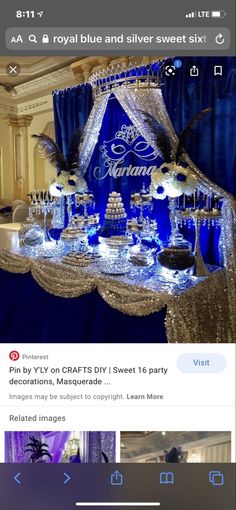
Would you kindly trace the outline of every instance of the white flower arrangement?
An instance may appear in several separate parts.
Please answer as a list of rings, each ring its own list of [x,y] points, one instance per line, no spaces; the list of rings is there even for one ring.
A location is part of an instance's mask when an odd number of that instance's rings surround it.
[[[171,198],[175,198],[180,196],[183,194],[189,195],[193,194],[196,189],[198,181],[194,175],[189,167],[184,167],[178,164],[174,163],[164,163],[156,170],[155,170],[151,177],[151,191],[154,197],[154,198],[158,198],[163,200],[167,196]]]
[[[159,184],[159,186],[155,187],[151,182],[150,188],[150,192],[155,199],[164,200],[167,196],[164,186],[161,185],[163,184]]]
[[[73,171],[69,172],[63,171],[57,176],[57,178],[53,180],[50,186],[50,193],[54,196],[59,196],[63,195],[68,196],[74,194],[76,190],[78,181],[78,176]]]

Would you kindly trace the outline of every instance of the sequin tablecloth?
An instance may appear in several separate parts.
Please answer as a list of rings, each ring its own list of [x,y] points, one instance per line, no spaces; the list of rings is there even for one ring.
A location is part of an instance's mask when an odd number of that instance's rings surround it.
[[[10,272],[24,274],[30,272],[34,280],[48,293],[64,298],[78,297],[90,293],[96,289],[105,302],[115,309],[125,314],[139,317],[151,314],[167,306],[166,325],[167,338],[169,342],[192,342],[196,343],[207,342],[236,342],[234,318],[230,312],[226,282],[226,269],[213,268],[209,276],[202,278],[191,277],[185,282],[178,282],[169,281],[155,269],[144,274],[137,272],[122,276],[109,276],[102,274],[98,264],[90,265],[85,268],[72,267],[64,263],[59,259],[48,259],[32,258],[4,250],[0,254],[0,268]]]

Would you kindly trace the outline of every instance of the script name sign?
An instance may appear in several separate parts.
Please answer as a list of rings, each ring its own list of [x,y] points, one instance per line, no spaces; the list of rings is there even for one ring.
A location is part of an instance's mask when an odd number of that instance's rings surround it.
[[[125,176],[129,177],[145,176],[149,176],[156,170],[157,166],[155,165],[145,165],[135,166],[131,164],[127,165],[127,160],[130,155],[133,155],[143,162],[154,162],[158,156],[158,151],[148,144],[141,135],[135,126],[131,125],[122,125],[121,130],[116,133],[114,138],[108,141],[103,141],[103,145],[101,145],[99,149],[102,154],[104,162],[102,166],[98,166],[94,168],[94,177],[99,180],[105,179],[108,175],[116,179]]]

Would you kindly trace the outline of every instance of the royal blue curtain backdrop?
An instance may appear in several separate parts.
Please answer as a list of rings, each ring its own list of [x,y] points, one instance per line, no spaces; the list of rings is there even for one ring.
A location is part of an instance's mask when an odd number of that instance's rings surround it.
[[[55,132],[56,140],[65,155],[67,152],[68,142],[75,131],[80,128],[82,132],[93,105],[92,92],[92,87],[88,84],[82,84],[77,86],[64,89],[65,90],[54,91],[53,96],[54,115],[55,123]]]

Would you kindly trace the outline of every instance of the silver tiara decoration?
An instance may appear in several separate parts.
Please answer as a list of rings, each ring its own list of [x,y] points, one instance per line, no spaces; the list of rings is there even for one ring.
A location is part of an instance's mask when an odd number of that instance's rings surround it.
[[[111,93],[111,91],[120,87],[139,88],[160,88],[161,84],[162,75],[166,61],[166,59],[161,60],[148,64],[135,64],[135,62],[130,62],[127,66],[127,63],[122,62],[113,63],[106,67],[103,67],[95,71],[90,77],[89,82],[93,88],[95,96],[107,93]]]

